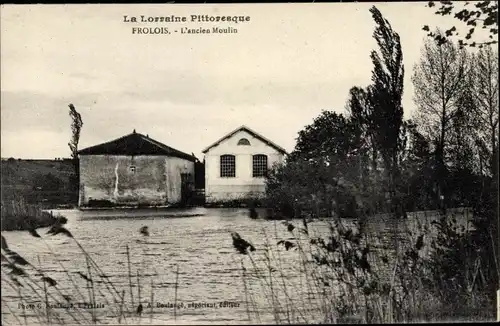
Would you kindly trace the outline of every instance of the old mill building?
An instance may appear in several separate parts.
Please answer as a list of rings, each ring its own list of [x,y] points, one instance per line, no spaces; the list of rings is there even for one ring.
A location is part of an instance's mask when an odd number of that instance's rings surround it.
[[[189,189],[193,185],[196,158],[159,142],[134,130],[132,133],[117,139],[78,151],[79,157],[80,185],[79,196],[79,207],[86,207],[95,204],[99,206],[106,205],[114,206],[119,205],[145,205],[156,206],[176,204],[182,202]]]
[[[227,134],[203,150],[205,157],[205,203],[216,203],[249,198],[261,198],[265,192],[265,177],[269,168],[275,163],[281,163],[286,153],[284,149],[246,126],[242,126]]]

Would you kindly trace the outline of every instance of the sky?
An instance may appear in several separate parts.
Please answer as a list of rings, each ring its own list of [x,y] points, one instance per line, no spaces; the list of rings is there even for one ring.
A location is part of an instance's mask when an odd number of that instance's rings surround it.
[[[203,149],[239,126],[246,125],[289,151],[293,150],[298,133],[325,109],[343,113],[350,88],[354,86],[367,87],[370,83],[372,64],[369,57],[376,44],[372,36],[375,24],[368,9],[374,4],[400,35],[406,72],[403,102],[406,118],[411,117],[414,108],[411,78],[412,68],[418,61],[426,36],[421,26],[449,28],[455,23],[454,18],[438,16],[422,2],[378,3],[181,5],[177,4],[157,5],[88,5],[2,5],[1,10],[0,38],[1,132],[1,157],[49,159],[71,156],[68,145],[71,134],[68,104],[72,103],[81,114],[83,121],[79,149],[121,137],[135,130],[176,149],[202,157]],[[125,16],[187,16],[187,23],[139,23],[123,22]],[[206,23],[188,22],[192,14],[219,16],[249,16],[251,20],[241,23]],[[239,33],[223,34],[180,34],[180,28],[210,28],[215,26],[236,28]],[[172,34],[139,35],[132,33],[133,27],[167,27]]]

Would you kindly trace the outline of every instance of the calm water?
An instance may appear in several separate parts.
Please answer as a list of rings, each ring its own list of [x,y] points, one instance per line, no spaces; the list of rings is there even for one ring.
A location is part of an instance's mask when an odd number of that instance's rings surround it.
[[[243,282],[242,263],[250,274],[265,273],[267,269],[263,254],[266,243],[276,244],[277,240],[291,237],[281,222],[248,219],[248,211],[244,209],[211,209],[198,208],[189,210],[167,211],[128,210],[91,211],[63,210],[57,211],[68,218],[67,228],[91,256],[120,293],[125,290],[125,304],[131,311],[126,323],[185,324],[275,322],[269,299],[257,277],[246,276],[247,283]],[[59,282],[58,287],[62,293],[70,295],[72,302],[88,302],[89,294],[86,281],[77,273],[87,274],[87,264],[84,256],[74,240],[62,235],[52,236],[45,235],[46,229],[40,229],[43,239],[35,238],[25,232],[3,232],[11,249],[17,252],[44,273]],[[282,278],[298,289],[291,300],[304,300],[302,278],[297,266],[297,252],[283,250],[275,252],[279,255],[271,269],[283,271]],[[6,303],[18,317],[24,312],[20,303],[38,303],[45,299],[37,297],[26,287],[22,289],[23,302],[19,298],[19,293],[2,283],[2,312],[4,321],[16,324],[16,320],[6,307]],[[116,323],[118,312],[109,291],[98,277],[94,277],[96,304],[95,312],[100,323]],[[232,246],[231,231],[235,231],[254,244],[256,248],[254,265],[250,259],[235,252]],[[53,312],[62,316],[67,322],[74,323],[74,319],[91,321],[92,309],[68,309],[57,307]],[[375,233],[382,234],[399,223],[378,220],[369,224],[369,229]],[[25,309],[29,324],[38,323],[36,308]],[[259,310],[260,320],[249,320],[247,310]],[[133,312],[140,301],[145,309],[140,320]],[[130,252],[132,279],[128,275],[126,248],[128,244]],[[311,227],[325,231],[325,222],[314,222]],[[150,235],[145,237],[138,232],[142,226],[148,226]],[[423,221],[423,216],[409,218],[412,224]],[[255,306],[247,307],[248,298],[256,302]],[[133,306],[130,292],[130,280],[133,284]],[[174,310],[171,306],[175,301],[180,306]],[[153,294],[153,310],[148,306]],[[74,284],[70,280],[65,270],[69,272]],[[177,300],[174,294],[177,283]],[[193,308],[192,303],[200,304]],[[301,226],[300,221],[293,223]]]

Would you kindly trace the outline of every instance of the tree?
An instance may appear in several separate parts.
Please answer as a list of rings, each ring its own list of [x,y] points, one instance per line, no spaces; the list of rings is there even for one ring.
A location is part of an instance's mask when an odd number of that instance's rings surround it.
[[[352,87],[349,92],[349,98],[346,105],[346,110],[348,113],[354,129],[354,133],[355,141],[360,151],[358,155],[369,156],[370,160],[370,167],[373,174],[377,171],[378,161],[378,150],[371,125],[369,124],[370,114],[372,110],[369,94],[367,90],[359,87]]]
[[[403,176],[406,184],[404,185],[407,189],[405,203],[407,210],[413,211],[434,209],[437,206],[434,206],[432,193],[433,191],[431,177],[432,177],[433,163],[429,140],[420,132],[417,124],[410,120],[405,121],[407,137],[407,146],[401,167]]]
[[[330,206],[335,195],[336,179],[341,176],[346,179],[360,181],[359,164],[356,154],[359,144],[359,138],[356,132],[356,128],[350,119],[341,114],[331,111],[324,111],[299,133],[296,146],[287,161],[287,168],[284,173],[288,173],[292,170],[306,177],[301,187],[308,196],[313,196],[312,201],[316,201],[331,211]],[[295,177],[297,182],[303,179]],[[292,173],[287,175],[291,177]]]
[[[74,166],[75,170],[75,175],[74,180],[70,180],[71,184],[78,190],[79,174],[78,146],[80,137],[80,135],[83,124],[81,116],[76,110],[73,104],[69,104],[69,114],[71,118],[71,126],[72,136],[68,145],[70,148]]]
[[[373,110],[370,95],[367,89],[359,87],[352,87],[349,92],[349,97],[346,106],[350,121],[353,127],[353,132],[356,145],[352,154],[355,155],[357,169],[360,177],[352,180],[360,185],[357,190],[358,195],[360,195],[364,213],[378,213],[384,211],[384,196],[381,185],[384,176],[379,173],[379,167],[382,165],[380,161],[379,148],[375,138],[373,127],[370,123],[370,115]]]
[[[446,175],[446,153],[448,138],[453,120],[457,114],[464,93],[467,88],[467,75],[468,71],[467,58],[467,53],[463,50],[458,49],[455,45],[448,41],[442,44],[438,44],[432,41],[427,41],[424,46],[420,62],[415,65],[412,80],[415,89],[414,100],[417,110],[416,120],[422,127],[423,134],[434,144],[434,152],[437,165],[438,197],[444,195],[444,191]]]
[[[435,14],[444,16],[454,14],[454,18],[471,27],[468,31],[464,38],[459,38],[458,41],[460,48],[467,46],[472,47],[482,47],[485,45],[489,45],[498,43],[498,1],[482,1],[474,3],[474,8],[470,7],[468,2],[463,3],[464,7],[457,10],[457,2],[447,1],[440,1],[440,5]],[[458,36],[457,28],[453,26],[445,31],[445,34],[430,32],[429,25],[424,25],[423,30],[428,32],[428,36],[432,37],[439,45],[443,44],[452,36]],[[488,41],[471,41],[473,35],[476,34],[476,28],[478,28],[478,23],[484,29],[489,29]],[[431,9],[436,6],[435,1],[429,1],[427,5]]]
[[[398,160],[398,153],[401,149],[401,130],[403,123],[403,112],[402,101],[404,74],[403,55],[399,35],[392,28],[390,24],[376,7],[372,7],[370,11],[377,26],[374,31],[373,36],[377,42],[379,51],[372,51],[370,56],[374,67],[372,71],[372,84],[368,89],[370,104],[370,111],[367,116],[369,129],[372,134],[377,148],[380,152],[387,176],[388,190],[391,195],[391,202],[395,203],[397,215],[402,216],[401,207],[398,203],[398,199],[394,197],[396,185],[399,181],[400,175]]]
[[[478,119],[478,141],[485,143],[486,153],[486,157],[481,158],[483,162],[487,164],[488,174],[493,176],[494,182],[498,177],[498,139],[499,117],[498,110],[499,106],[498,81],[499,77],[498,52],[493,50],[491,46],[487,46],[479,51],[477,54],[472,57],[472,87],[470,93],[473,97],[476,118]]]
[[[82,119],[80,113],[77,112],[73,104],[69,104],[69,114],[71,118],[72,122],[71,125],[72,137],[69,143],[68,144],[70,148],[71,152],[71,155],[73,159],[77,159],[78,157],[78,144],[79,142],[81,129],[83,125]]]
[[[474,105],[471,92],[464,92],[456,113],[451,122],[449,133],[449,137],[448,170],[449,170],[447,184],[448,203],[454,207],[471,207],[480,199],[476,196],[478,193],[476,186],[477,177],[475,173],[478,169],[477,168],[474,146],[474,136],[477,125],[474,112]]]
[[[498,112],[499,104],[498,81],[499,77],[498,56],[498,52],[487,46],[479,51],[473,58],[472,64],[473,68],[472,86],[471,93],[474,101],[475,115],[478,120],[478,127],[476,130],[476,140],[479,150],[479,161],[481,162],[480,177],[482,177],[483,171],[483,162],[486,167],[486,175],[492,177],[491,183],[491,187],[486,187],[485,191],[488,195],[481,202],[480,213],[482,213],[485,219],[483,235],[489,235],[495,248],[492,252],[496,252],[496,260],[493,265],[496,267],[497,282],[500,277],[500,271],[498,265],[500,262],[500,219],[498,208],[498,198],[499,190],[498,186],[499,168],[499,153],[498,149],[499,121],[499,116]]]
[[[335,156],[340,158],[345,156],[352,150],[354,139],[353,131],[354,127],[350,124],[349,120],[342,115],[332,111],[323,111],[312,123],[299,132],[295,149],[291,154],[292,160],[295,156],[303,159],[314,160],[325,159],[325,163],[329,164],[329,157]]]

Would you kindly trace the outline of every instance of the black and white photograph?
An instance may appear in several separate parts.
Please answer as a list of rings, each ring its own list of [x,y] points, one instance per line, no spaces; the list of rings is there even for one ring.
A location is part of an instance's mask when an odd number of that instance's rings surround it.
[[[500,319],[499,118],[498,1],[331,2],[313,3],[9,4],[0,6],[1,196],[1,325],[78,325],[362,324],[492,322]]]

